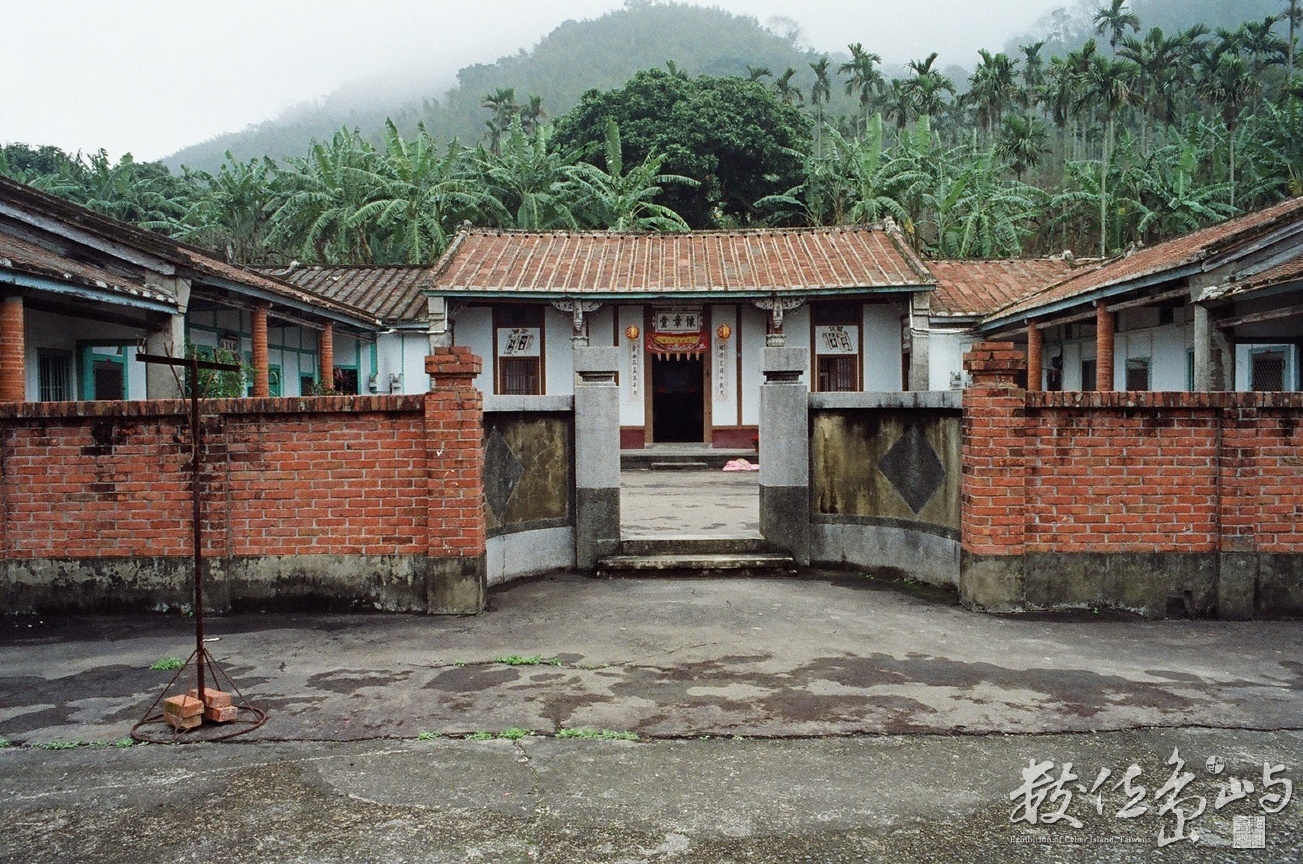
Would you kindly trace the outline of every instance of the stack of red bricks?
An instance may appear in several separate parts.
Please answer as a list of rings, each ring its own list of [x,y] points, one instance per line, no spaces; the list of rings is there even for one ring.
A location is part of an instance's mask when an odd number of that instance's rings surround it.
[[[209,688],[204,688],[201,698],[199,689],[190,689],[187,694],[170,697],[163,701],[163,714],[165,721],[177,731],[185,731],[199,727],[204,722],[225,723],[237,720],[238,708],[234,704],[230,693]]]

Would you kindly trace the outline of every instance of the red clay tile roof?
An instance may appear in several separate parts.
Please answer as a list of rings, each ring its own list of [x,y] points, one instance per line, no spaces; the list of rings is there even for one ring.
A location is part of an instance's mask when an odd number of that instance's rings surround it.
[[[931,299],[932,314],[955,316],[980,316],[1024,298],[1033,293],[1063,280],[1073,273],[1075,266],[1061,258],[990,260],[968,259],[947,259],[929,260],[925,263],[937,280],[936,290]]]
[[[320,297],[248,269],[220,261],[201,250],[164,235],[107,217],[89,209],[4,177],[0,177],[0,202],[23,212],[34,212],[53,220],[161,259],[201,282],[205,276],[221,279],[237,286],[243,286],[356,319],[370,326],[379,324],[374,317],[344,303]]]
[[[883,228],[842,228],[666,233],[539,233],[477,230],[461,234],[434,267],[432,291],[508,294],[682,295],[720,293],[751,296],[781,292],[833,292],[858,289],[917,289],[930,287],[933,279],[907,245]]]
[[[129,278],[86,263],[74,261],[42,247],[13,236],[0,232],[0,271],[9,270],[93,289],[174,305],[178,302],[173,292],[164,287],[154,285],[146,286],[141,278]]]
[[[1021,301],[1016,301],[991,314],[988,320],[998,320],[1025,315],[1045,306],[1100,290],[1202,261],[1229,247],[1267,232],[1281,224],[1303,218],[1303,197],[1286,200],[1270,207],[1232,219],[1150,247],[1140,249],[1097,268],[1065,280]]]
[[[262,268],[261,272],[289,283],[311,294],[359,308],[387,323],[421,322],[427,318],[427,305],[423,290],[431,285],[430,268],[424,265],[398,266],[337,266],[295,265],[289,268]]]
[[[1303,250],[1298,256],[1283,262],[1244,280],[1235,286],[1229,294],[1237,293],[1242,290],[1256,289],[1270,287],[1292,281],[1303,279]]]

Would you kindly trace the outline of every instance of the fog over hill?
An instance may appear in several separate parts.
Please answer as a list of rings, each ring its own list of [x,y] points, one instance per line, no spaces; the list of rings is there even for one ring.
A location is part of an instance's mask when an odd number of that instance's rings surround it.
[[[790,66],[798,69],[797,84],[806,89],[812,76],[807,63],[817,55],[798,45],[799,26],[793,22],[773,21],[768,29],[755,18],[735,15],[719,9],[676,4],[634,4],[592,20],[566,21],[533,47],[489,63],[467,66],[454,75],[432,66],[413,66],[397,76],[390,75],[349,84],[317,102],[297,105],[272,120],[183,149],[162,160],[171,167],[216,168],[227,149],[238,159],[302,154],[310,140],[328,138],[342,125],[377,134],[387,116],[408,134],[421,122],[439,140],[457,139],[472,145],[481,139],[488,114],[480,106],[486,94],[511,87],[522,104],[532,95],[540,95],[546,115],[556,117],[570,109],[588,88],[608,89],[621,85],[637,71],[672,62],[687,74],[746,75],[748,65],[766,67],[778,74]]]
[[[822,55],[803,44],[799,22],[780,18],[761,20],[721,10],[677,3],[634,2],[595,19],[564,22],[529,50],[523,48],[496,61],[452,70],[435,55],[397,72],[355,81],[320,99],[295,105],[270,120],[184,148],[161,161],[170,166],[215,170],[229,150],[236,159],[303,155],[310,141],[327,139],[341,127],[355,128],[377,140],[385,119],[390,117],[409,136],[421,122],[436,139],[473,145],[482,139],[488,114],[481,106],[485,95],[510,87],[521,104],[538,95],[547,116],[556,118],[574,106],[585,90],[617,88],[642,68],[664,68],[667,60],[689,75],[746,75],[749,67],[764,67],[776,75],[789,67],[798,70],[792,82],[807,94],[813,79],[808,63]],[[1215,28],[1282,12],[1283,0],[1132,0],[1145,29],[1159,25],[1169,32],[1200,20]],[[1016,58],[1018,44],[1045,39],[1044,56],[1072,49],[1094,35],[1092,17],[1105,0],[1071,0],[1057,10],[1028,23],[1002,47]],[[883,68],[888,77],[901,74],[894,46],[873,44],[871,35],[848,31],[845,42],[863,41],[866,49],[890,58]],[[974,58],[941,57],[942,68],[962,93]],[[830,117],[855,110],[837,81],[828,110]],[[834,66],[846,56],[832,51]]]

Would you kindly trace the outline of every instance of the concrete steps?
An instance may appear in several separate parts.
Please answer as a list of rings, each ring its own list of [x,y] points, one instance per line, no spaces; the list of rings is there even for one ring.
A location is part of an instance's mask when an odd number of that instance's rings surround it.
[[[595,575],[600,578],[613,578],[623,576],[646,577],[738,577],[792,575],[797,571],[792,556],[769,547],[759,537],[682,536],[630,538],[621,542],[620,553],[599,560]]]
[[[753,463],[758,463],[758,456],[754,450],[713,448],[705,445],[652,445],[648,448],[621,451],[621,470],[701,470],[718,471],[730,460],[744,458]]]

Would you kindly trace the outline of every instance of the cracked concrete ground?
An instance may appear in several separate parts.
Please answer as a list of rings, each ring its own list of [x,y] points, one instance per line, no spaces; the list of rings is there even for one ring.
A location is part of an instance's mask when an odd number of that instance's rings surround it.
[[[0,637],[0,734],[16,746],[0,750],[0,861],[130,861],[159,856],[162,836],[171,860],[416,861],[1051,861],[1295,861],[1303,851],[1298,802],[1266,818],[1266,849],[1232,850],[1233,816],[1261,815],[1262,762],[1285,766],[1283,777],[1302,782],[1303,631],[1296,622],[1147,621],[1119,616],[988,617],[857,577],[827,574],[809,579],[598,581],[567,575],[508,586],[492,594],[492,611],[479,617],[253,615],[212,618],[210,650],[271,719],[237,744],[42,749],[52,742],[111,742],[124,737],[171,675],[147,668],[163,656],[185,656],[193,645],[189,620],[179,617],[7,619]],[[1072,763],[1086,791],[1102,767],[1112,771],[1099,814],[1080,791],[1070,811],[1084,826],[1014,822],[1010,798],[1030,760]],[[1159,799],[1173,749],[1189,762],[1193,792],[1207,799],[1199,839],[1158,849]],[[1113,817],[1127,801],[1114,786],[1132,761],[1142,767],[1150,810],[1138,820]],[[1220,777],[1202,767],[1211,755],[1258,788],[1251,797],[1214,811]],[[551,735],[574,727],[637,732],[641,741],[562,740]],[[457,736],[514,729],[535,733],[520,740],[471,740]],[[510,655],[543,659],[533,666],[494,662]]]
[[[254,733],[224,744],[116,747],[173,674],[148,669],[160,657],[186,656],[194,645],[190,620],[176,616],[0,620],[0,736],[14,745],[0,749],[0,862],[482,862],[726,864],[730,862],[1295,862],[1303,858],[1303,808],[1281,782],[1303,783],[1303,628],[1296,622],[1147,621],[1119,615],[996,617],[966,612],[944,594],[915,595],[862,577],[828,573],[800,579],[595,581],[566,575],[496,589],[489,613],[473,618],[351,615],[248,615],[210,619],[208,648],[270,719]],[[625,534],[754,532],[755,475],[626,472]],[[1030,823],[1018,789],[1029,766],[1050,764],[1046,774],[1032,773],[1042,801]],[[560,739],[558,729],[637,732],[638,741]],[[1237,823],[1243,846],[1260,827],[1262,848],[1235,848]],[[495,662],[512,655],[540,660],[530,666]],[[1178,812],[1193,815],[1177,841]]]
[[[831,575],[805,579],[595,580],[563,575],[495,590],[490,613],[477,617],[242,615],[209,620],[210,650],[246,695],[271,712],[271,720],[252,736],[264,740],[347,740],[433,731],[453,735],[518,728],[540,733],[587,727],[635,732],[644,737],[735,735],[776,737],[919,732],[1020,733],[1083,732],[1153,726],[1214,726],[1267,729],[1303,726],[1303,629],[1295,622],[1146,621],[1127,617],[1083,615],[1079,620],[988,616],[899,592],[861,577]],[[106,740],[124,737],[171,674],[148,669],[160,657],[185,657],[193,646],[189,619],[159,616],[7,621],[0,667],[0,734],[18,741]],[[512,655],[548,661],[514,667],[494,660]]]

